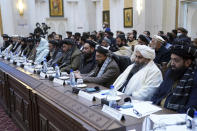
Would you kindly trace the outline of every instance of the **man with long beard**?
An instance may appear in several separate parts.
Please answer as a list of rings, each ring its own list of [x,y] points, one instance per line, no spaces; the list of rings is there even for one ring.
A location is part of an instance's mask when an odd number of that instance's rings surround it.
[[[95,47],[96,43],[92,41],[88,40],[85,42],[82,52],[83,54],[81,57],[81,61],[79,70],[81,74],[86,74],[90,72],[95,66],[96,62],[95,57],[96,52],[95,51]]]
[[[167,71],[163,82],[160,86],[157,91],[154,95],[152,99],[153,103],[161,106],[181,113],[186,112],[188,108],[192,107],[197,105],[197,80],[196,65],[192,63],[197,54],[197,52],[196,48],[186,45],[175,45],[171,47],[171,66],[169,70]]]
[[[152,96],[163,80],[162,78],[162,74],[158,67],[157,67],[153,61],[153,60],[155,57],[155,51],[149,47],[145,45],[137,45],[135,46],[134,55],[134,62],[132,65],[128,66],[126,70],[118,77],[114,83],[115,88],[120,91],[126,94],[131,96],[135,99],[140,100],[149,100],[153,97]]]

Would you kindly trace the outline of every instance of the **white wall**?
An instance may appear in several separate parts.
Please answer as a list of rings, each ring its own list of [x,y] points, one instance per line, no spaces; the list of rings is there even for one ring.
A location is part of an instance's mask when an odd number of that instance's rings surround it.
[[[197,21],[197,2],[192,2],[182,1],[181,3],[180,1],[179,16],[179,26],[182,27],[186,28],[188,31],[188,37],[189,35],[192,39],[197,38],[197,23],[196,25]]]
[[[14,29],[14,24],[13,13],[12,8],[13,10],[12,5],[12,0],[0,0],[1,9],[2,17],[3,31],[4,31],[3,33],[11,35],[14,34],[15,30]]]
[[[64,0],[64,17],[58,18],[53,18],[49,16],[49,0],[23,0],[25,4],[25,11],[24,16],[20,17],[16,8],[16,4],[17,0],[0,0],[1,7],[4,32],[10,35],[17,34],[21,35],[25,35],[34,30],[36,21],[40,23],[45,22],[52,27],[49,31],[50,32],[54,31],[61,34],[65,37],[66,31],[79,32],[81,33],[85,31],[102,30],[102,22],[103,0]],[[175,28],[175,20],[176,0],[142,0],[142,9],[140,14],[138,13],[137,8],[137,0],[133,0],[133,28],[124,28],[123,12],[124,6],[124,0],[110,0],[110,23],[111,29],[115,34],[115,31],[120,30],[124,31],[125,33],[129,32],[134,29],[138,31],[138,34],[142,34],[144,30],[149,30],[153,36],[155,34],[160,30],[164,30],[166,32],[170,31]],[[192,27],[195,26],[196,16],[191,14],[195,14],[196,7],[191,6],[180,3],[179,14],[179,26],[185,25],[193,37],[197,34]],[[190,15],[185,15],[187,8],[190,13],[187,13]],[[186,17],[192,19],[185,19]]]
[[[187,28],[189,31],[188,35],[192,37],[193,38],[197,38],[197,3],[195,4],[190,4],[192,3],[188,4],[188,11],[187,16],[188,14],[187,19]]]

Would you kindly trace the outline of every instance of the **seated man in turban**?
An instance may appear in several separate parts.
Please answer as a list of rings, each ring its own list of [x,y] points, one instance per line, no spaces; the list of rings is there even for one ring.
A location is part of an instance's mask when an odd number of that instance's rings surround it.
[[[110,86],[115,80],[119,75],[120,74],[120,70],[118,65],[114,59],[109,55],[109,49],[105,47],[101,46],[98,46],[96,49],[96,58],[97,64],[95,68],[89,73],[83,76],[78,72],[75,73],[76,78],[82,78],[84,82],[94,83],[102,85],[106,87],[110,87]]]
[[[186,112],[188,108],[195,106],[197,106],[197,74],[196,65],[192,62],[194,62],[194,59],[197,55],[197,49],[188,45],[175,45],[171,47],[171,66],[168,70],[165,75],[164,80],[154,95],[152,99],[153,103],[161,106],[181,113]]]
[[[70,72],[71,69],[76,70],[78,70],[80,65],[81,58],[80,54],[81,56],[81,52],[80,51],[74,43],[72,39],[64,39],[64,40],[60,42],[63,44],[62,49],[62,56],[57,63],[59,66],[62,72],[64,71],[65,72]]]
[[[134,53],[135,59],[134,57],[134,62],[132,65],[128,66],[126,70],[118,77],[114,83],[115,88],[120,91],[126,94],[131,96],[135,99],[140,100],[150,100],[157,89],[163,80],[162,78],[162,74],[158,67],[157,67],[153,61],[153,60],[155,57],[155,51],[149,47],[145,45],[136,45],[135,48]]]
[[[154,50],[155,48],[156,56],[154,60],[155,63],[158,64],[162,65],[162,63],[168,63],[170,59],[170,52],[166,49],[164,45],[165,41],[161,36],[155,35],[153,36],[155,37],[153,37],[151,42],[150,45]]]

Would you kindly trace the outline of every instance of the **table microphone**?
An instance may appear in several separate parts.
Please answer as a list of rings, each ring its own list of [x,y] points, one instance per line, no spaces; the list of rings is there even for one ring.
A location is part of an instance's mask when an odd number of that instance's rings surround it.
[[[81,89],[82,88],[78,88],[74,87],[72,89],[72,93],[78,94]]]

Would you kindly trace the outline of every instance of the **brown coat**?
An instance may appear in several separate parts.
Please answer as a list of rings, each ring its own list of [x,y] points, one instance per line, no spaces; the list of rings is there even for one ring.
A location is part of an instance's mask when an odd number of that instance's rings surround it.
[[[104,72],[101,77],[96,77],[100,69],[97,65],[88,75],[91,77],[84,77],[84,82],[93,83],[95,83],[109,88],[112,83],[113,85],[113,83],[119,75],[120,73],[119,67],[117,63],[116,63],[114,59],[112,59],[112,60],[108,65],[104,71]]]

